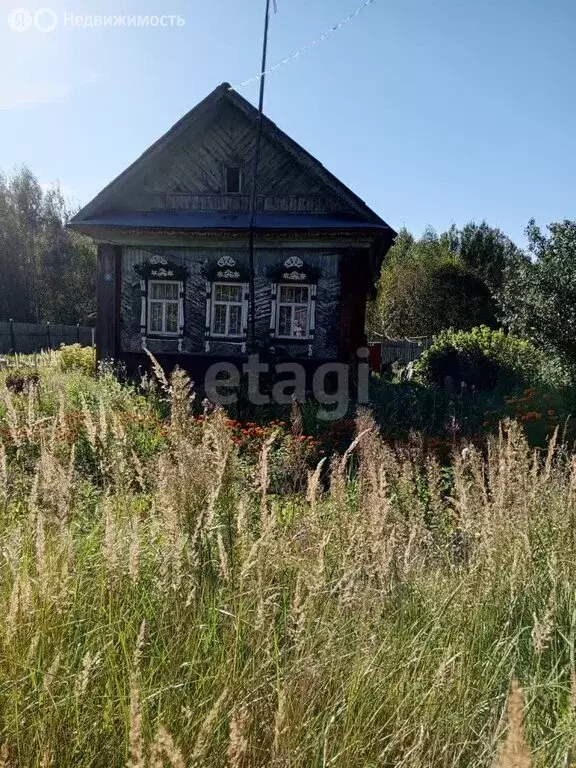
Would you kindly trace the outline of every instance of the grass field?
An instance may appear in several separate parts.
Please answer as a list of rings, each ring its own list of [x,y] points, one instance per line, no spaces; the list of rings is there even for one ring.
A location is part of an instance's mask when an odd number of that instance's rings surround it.
[[[241,451],[222,412],[216,411],[197,421],[190,417],[190,386],[180,373],[145,397],[105,375],[97,381],[77,370],[62,371],[57,353],[40,360],[39,379],[15,394],[0,373],[0,606],[0,765],[69,768],[129,766],[315,766],[407,768],[560,767],[576,766],[576,460],[553,440],[546,455],[532,452],[515,422],[504,425],[485,450],[459,446],[449,466],[441,466],[414,441],[394,450],[381,441],[369,413],[359,414],[356,439],[346,455],[327,457],[317,470],[307,468],[298,440],[284,441],[281,451],[269,437],[256,458]]]

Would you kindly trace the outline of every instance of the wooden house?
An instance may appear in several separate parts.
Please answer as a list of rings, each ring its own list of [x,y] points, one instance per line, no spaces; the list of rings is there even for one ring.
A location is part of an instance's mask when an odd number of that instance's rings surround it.
[[[98,291],[97,346],[99,358],[123,359],[130,369],[145,361],[145,348],[170,368],[176,363],[192,371],[218,359],[240,359],[252,351],[250,307],[255,306],[255,334],[258,348],[279,359],[297,359],[311,363],[350,360],[363,343],[366,299],[374,286],[382,261],[397,234],[365,203],[269,119],[263,116],[254,226],[254,271],[250,271],[249,240],[253,163],[258,111],[225,82],[194,108],[74,217],[70,226],[94,239],[98,245]]]

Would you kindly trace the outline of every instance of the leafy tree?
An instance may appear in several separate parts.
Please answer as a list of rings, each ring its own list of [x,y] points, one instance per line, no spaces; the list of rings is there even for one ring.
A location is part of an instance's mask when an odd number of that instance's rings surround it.
[[[460,241],[452,230],[440,237],[429,228],[420,240],[416,240],[405,229],[400,233],[381,275],[378,294],[377,307],[373,309],[371,317],[372,329],[379,327],[380,332],[390,336],[431,336],[448,327],[467,330],[479,324],[496,325],[496,306],[489,289],[483,280],[461,261],[458,251]]]
[[[17,321],[34,322],[47,321],[65,323],[86,323],[95,310],[95,281],[96,261],[95,248],[89,239],[66,229],[66,224],[72,214],[59,189],[44,192],[34,175],[24,167],[8,179],[0,174],[0,272],[2,276],[0,283],[0,319],[12,318]]]
[[[532,219],[526,230],[532,259],[518,258],[510,263],[499,299],[502,307],[504,322],[513,330],[527,336],[537,343],[556,353],[572,365],[576,365],[576,221],[567,220],[549,225],[548,234],[544,234]]]
[[[472,222],[465,225],[462,230],[456,233],[457,237],[456,247],[459,257],[463,264],[485,282],[493,293],[498,291],[502,285],[507,265],[519,256],[520,252],[516,245],[499,229],[491,227],[484,221],[480,224]]]

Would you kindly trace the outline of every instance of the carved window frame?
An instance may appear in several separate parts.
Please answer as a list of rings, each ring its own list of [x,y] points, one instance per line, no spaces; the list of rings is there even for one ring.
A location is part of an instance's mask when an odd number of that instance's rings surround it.
[[[182,332],[184,321],[184,299],[183,282],[175,280],[163,280],[151,279],[147,281],[147,309],[146,328],[148,337],[155,337],[178,338]],[[162,317],[162,330],[153,329],[151,326],[152,320],[152,304],[161,304],[163,308]],[[176,298],[160,298],[154,297],[154,286],[164,286],[169,285],[176,288]],[[170,331],[166,330],[167,320],[167,305],[177,305],[177,327],[175,331]]]
[[[303,343],[308,343],[308,356],[312,357],[316,331],[316,307],[318,284],[320,273],[318,269],[307,265],[299,256],[294,255],[285,260],[282,266],[273,268],[269,274],[271,281],[271,295],[270,336],[272,341],[277,340],[285,344],[290,343],[296,344]],[[281,291],[285,287],[306,287],[308,291],[308,327],[306,336],[283,336],[279,335],[280,305],[287,303],[280,301]]]
[[[206,270],[206,303],[205,326],[205,352],[209,354],[212,350],[212,342],[227,342],[241,344],[242,352],[246,352],[246,345],[248,334],[249,300],[250,287],[248,270],[243,266],[238,264],[233,256],[224,254],[215,265]],[[240,335],[220,334],[214,333],[214,323],[215,313],[214,309],[215,301],[216,285],[232,285],[241,287],[241,323],[242,331]]]
[[[154,254],[148,261],[134,267],[140,278],[141,311],[140,322],[140,331],[142,339],[142,348],[146,350],[148,338],[157,339],[174,340],[178,342],[178,351],[181,352],[185,333],[185,305],[186,283],[188,272],[186,268],[173,263],[163,256]],[[169,283],[178,286],[177,292],[178,296],[178,332],[161,332],[151,330],[150,325],[151,316],[150,305],[152,300],[150,286],[155,283]]]

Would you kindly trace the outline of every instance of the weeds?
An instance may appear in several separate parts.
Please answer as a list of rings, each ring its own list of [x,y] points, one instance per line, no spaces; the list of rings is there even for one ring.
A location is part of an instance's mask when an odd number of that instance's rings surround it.
[[[227,766],[231,767],[292,766],[487,768],[570,766],[574,752],[574,639],[576,635],[576,463],[560,443],[553,442],[546,457],[532,451],[515,421],[504,425],[483,454],[472,446],[455,452],[450,467],[441,467],[417,440],[400,451],[384,444],[368,411],[357,415],[356,437],[345,456],[335,456],[306,475],[299,453],[285,455],[289,493],[270,486],[270,439],[263,442],[259,463],[246,463],[220,410],[192,419],[190,385],[180,372],[165,383],[170,413],[162,422],[144,399],[105,376],[96,382],[71,371],[72,383],[49,360],[40,366],[40,384],[19,395],[0,387],[0,602],[4,614],[0,627],[0,766]],[[293,437],[302,433],[298,413],[293,414]]]

